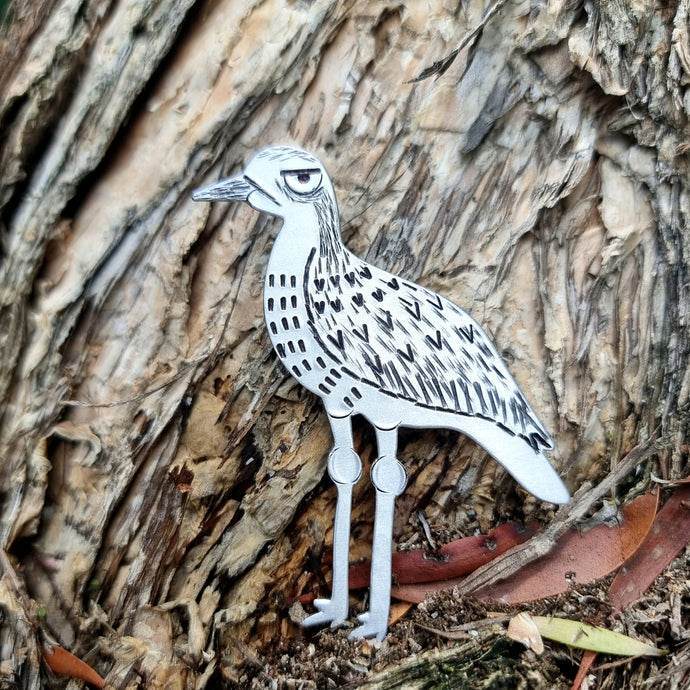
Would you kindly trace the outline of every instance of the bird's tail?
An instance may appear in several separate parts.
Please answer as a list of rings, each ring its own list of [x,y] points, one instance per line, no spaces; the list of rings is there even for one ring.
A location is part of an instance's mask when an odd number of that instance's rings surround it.
[[[535,450],[526,440],[503,429],[490,421],[475,417],[468,417],[463,419],[462,427],[457,430],[470,437],[481,446],[511,474],[516,481],[539,499],[558,504],[570,503],[570,495],[565,485],[541,449]]]

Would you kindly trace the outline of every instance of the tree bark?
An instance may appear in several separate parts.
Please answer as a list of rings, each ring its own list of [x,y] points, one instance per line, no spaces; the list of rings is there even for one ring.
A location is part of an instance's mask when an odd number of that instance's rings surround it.
[[[311,560],[330,544],[335,492],[324,477],[331,436],[320,402],[293,382],[274,357],[264,329],[260,285],[277,224],[244,206],[193,204],[190,190],[238,170],[257,149],[275,143],[297,143],[320,156],[335,183],[347,246],[366,260],[438,291],[469,311],[493,337],[516,379],[557,442],[552,458],[572,489],[605,477],[631,448],[658,432],[664,441],[645,471],[676,479],[688,472],[690,251],[688,158],[690,94],[690,3],[501,0],[460,4],[335,1],[49,0],[37,6],[14,2],[0,54],[0,196],[3,236],[0,271],[0,540],[14,575],[0,600],[15,654],[1,673],[28,688],[38,688],[36,625],[74,652],[89,653],[114,687],[204,687],[212,677],[239,683],[243,664],[273,639],[298,635],[286,604],[306,590]],[[409,537],[415,512],[462,529],[489,528],[507,518],[551,515],[471,443],[447,432],[404,433],[400,451],[411,478],[396,512],[396,536]],[[369,481],[361,481],[354,496],[352,558],[365,556],[370,540],[373,503]],[[368,468],[375,450],[372,432],[363,422],[356,429],[357,448]]]

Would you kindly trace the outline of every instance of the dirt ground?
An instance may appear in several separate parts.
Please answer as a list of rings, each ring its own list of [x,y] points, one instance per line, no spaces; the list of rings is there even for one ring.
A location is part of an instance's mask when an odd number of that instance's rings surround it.
[[[572,688],[583,651],[547,641],[541,656],[505,636],[508,615],[523,610],[536,615],[570,618],[611,629],[670,651],[669,655],[656,658],[622,658],[598,656],[582,688],[608,690],[612,688],[670,690],[690,687],[690,553],[686,550],[655,582],[642,599],[622,613],[614,615],[606,597],[611,577],[585,587],[577,587],[561,597],[513,607],[457,597],[452,590],[439,593],[412,609],[392,626],[383,643],[349,640],[348,628],[306,631],[291,623],[290,636],[271,640],[258,654],[238,647],[246,662],[242,669],[220,667],[226,687],[262,689],[383,688],[457,689]],[[362,596],[352,598],[355,608],[362,607]],[[293,604],[291,615],[294,620],[301,614]]]

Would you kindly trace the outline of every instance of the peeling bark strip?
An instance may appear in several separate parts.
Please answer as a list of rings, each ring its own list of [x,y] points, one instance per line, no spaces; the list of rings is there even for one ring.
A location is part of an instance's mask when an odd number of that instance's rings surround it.
[[[94,651],[88,662],[116,688],[137,681],[201,688],[221,675],[230,683],[264,643],[293,630],[279,603],[299,595],[311,554],[327,546],[335,493],[319,489],[331,440],[326,422],[311,397],[287,380],[270,351],[261,313],[261,280],[276,227],[249,209],[210,209],[192,204],[189,190],[239,168],[251,152],[272,143],[291,142],[315,150],[337,182],[346,244],[368,261],[439,292],[469,311],[489,333],[557,445],[553,463],[567,471],[571,488],[603,477],[659,424],[666,444],[661,466],[670,478],[686,475],[690,376],[690,205],[688,184],[689,3],[467,2],[453,15],[442,2],[409,3],[249,1],[20,0],[0,43],[0,400],[0,545],[16,560],[17,584],[2,597],[2,631],[14,651],[12,672],[29,688],[39,688],[37,641],[22,596],[47,610],[40,623],[75,653]],[[484,530],[519,511],[513,483],[453,434],[417,434],[401,448],[411,479],[395,525],[401,539],[414,531],[406,518],[423,507],[428,517],[469,530],[468,506]],[[362,481],[352,502],[355,524],[365,543],[373,513],[368,486]],[[435,62],[445,70],[441,78],[409,83]],[[356,439],[363,458],[373,455],[370,436],[360,428]],[[121,641],[137,639],[136,655]]]

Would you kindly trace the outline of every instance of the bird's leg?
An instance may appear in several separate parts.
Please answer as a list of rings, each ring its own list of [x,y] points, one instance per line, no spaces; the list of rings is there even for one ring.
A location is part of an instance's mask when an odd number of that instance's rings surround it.
[[[334,438],[334,447],[329,456],[328,467],[329,475],[337,488],[337,500],[334,525],[333,548],[333,577],[330,599],[317,599],[314,603],[319,612],[307,617],[302,623],[303,627],[330,623],[333,628],[347,619],[348,615],[349,591],[348,582],[350,526],[352,494],[353,487],[360,478],[362,469],[361,460],[354,450],[350,417],[339,418],[328,415]]]
[[[392,535],[395,498],[402,493],[406,485],[407,475],[403,465],[396,459],[397,447],[397,428],[387,430],[376,428],[378,458],[372,467],[371,478],[376,490],[376,504],[370,578],[370,610],[358,617],[363,624],[350,633],[353,638],[375,637],[380,640],[384,638],[387,631],[390,606],[392,549]]]

